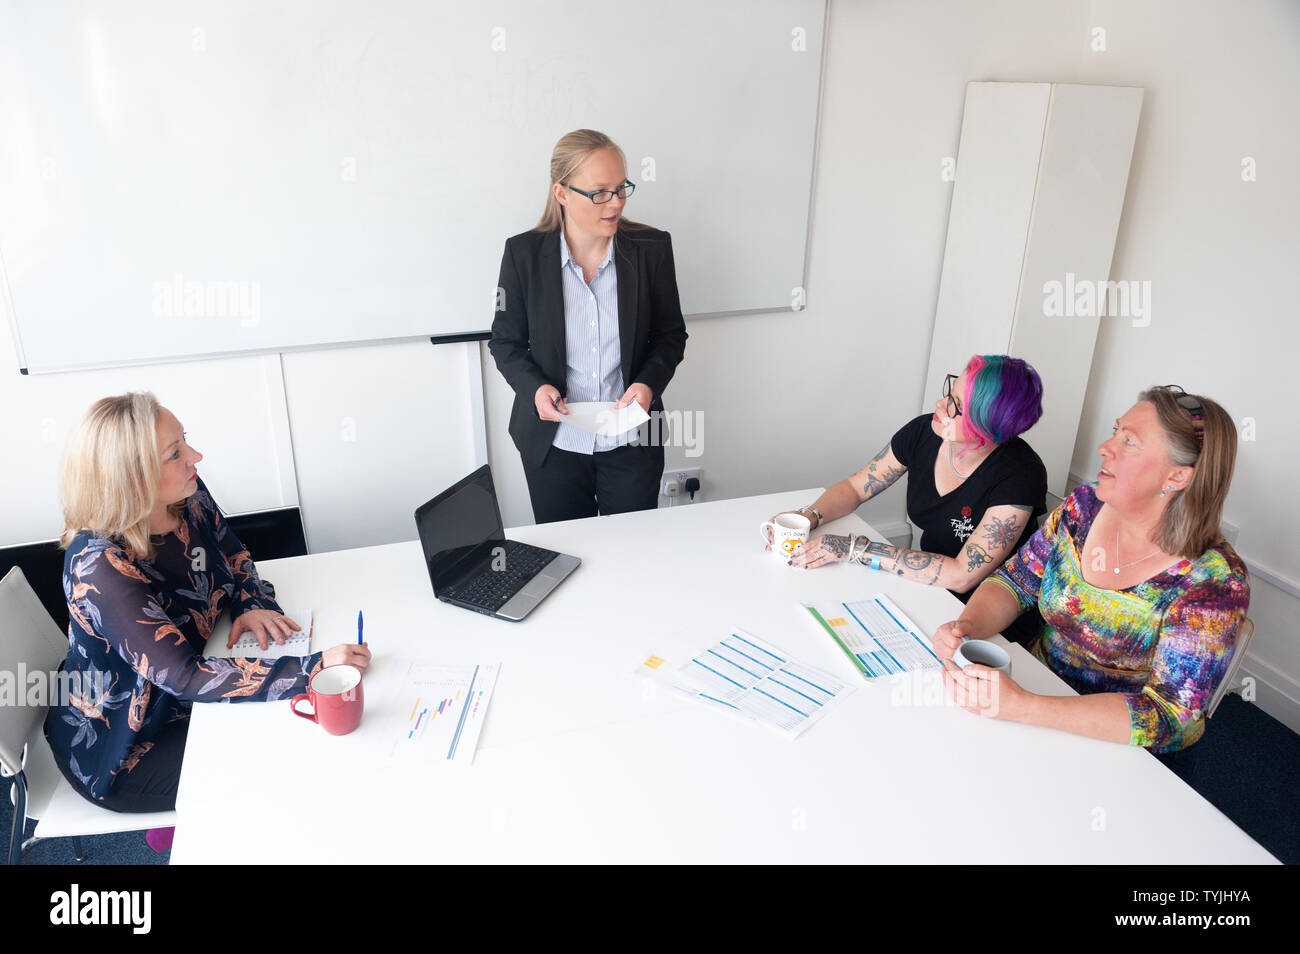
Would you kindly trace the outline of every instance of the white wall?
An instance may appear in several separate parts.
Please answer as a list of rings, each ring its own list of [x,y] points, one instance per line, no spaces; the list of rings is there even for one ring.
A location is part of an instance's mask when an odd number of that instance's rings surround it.
[[[432,345],[426,341],[283,354],[284,377],[297,477],[309,548],[314,552],[367,546],[417,538],[414,509],[470,472],[477,464],[470,389],[481,390],[476,377],[472,382],[466,359],[478,362],[478,346],[473,344]]]
[[[1296,409],[1294,379],[1300,348],[1297,265],[1300,260],[1300,146],[1295,121],[1300,112],[1300,3],[1274,0],[1248,3],[1094,3],[1091,21],[1108,25],[1111,50],[1087,61],[1091,80],[1147,86],[1149,94],[1136,145],[1131,179],[1112,266],[1112,278],[1151,282],[1152,309],[1147,327],[1117,319],[1102,320],[1072,471],[1091,478],[1098,466],[1097,446],[1143,387],[1173,382],[1216,399],[1242,427],[1239,459],[1224,518],[1241,529],[1235,545],[1252,570],[1252,616],[1258,628],[1246,671],[1257,678],[1261,705],[1300,732],[1300,641],[1295,638],[1300,592],[1300,508],[1294,500],[1300,453],[1291,431]],[[1242,161],[1249,156],[1257,163],[1257,181],[1242,181]]]

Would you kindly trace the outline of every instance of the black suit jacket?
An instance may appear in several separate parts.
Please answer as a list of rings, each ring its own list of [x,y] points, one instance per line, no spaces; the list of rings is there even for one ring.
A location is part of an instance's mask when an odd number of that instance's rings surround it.
[[[559,233],[532,230],[512,237],[506,241],[500,273],[498,306],[489,347],[499,370],[516,393],[508,429],[526,465],[541,467],[550,449],[559,424],[538,419],[534,399],[537,389],[547,383],[566,395],[566,335]],[[650,227],[622,225],[613,240],[624,387],[641,381],[655,394],[650,410],[663,410],[662,395],[684,355],[687,334],[680,306],[670,234]]]

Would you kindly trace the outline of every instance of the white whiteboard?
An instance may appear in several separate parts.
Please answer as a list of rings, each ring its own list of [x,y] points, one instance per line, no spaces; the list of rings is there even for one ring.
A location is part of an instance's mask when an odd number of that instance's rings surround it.
[[[825,21],[825,0],[659,0],[653,4],[567,0],[559,3],[308,0],[206,4],[193,0],[28,4],[6,1],[0,8],[0,230],[0,264],[9,294],[0,296],[18,340],[20,360],[30,370],[54,370],[488,330],[504,239],[537,223],[547,191],[549,152],[561,134],[584,125],[607,132],[624,148],[638,189],[625,214],[673,232],[684,311],[697,314],[790,308],[793,288],[803,285]]]

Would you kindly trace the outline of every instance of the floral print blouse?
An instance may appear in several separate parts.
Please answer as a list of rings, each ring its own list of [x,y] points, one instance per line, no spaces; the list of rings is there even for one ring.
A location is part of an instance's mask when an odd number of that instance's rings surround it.
[[[1223,541],[1192,560],[1184,560],[1132,587],[1113,591],[1092,586],[1083,577],[1081,551],[1101,505],[1091,484],[1077,488],[1048,518],[1041,529],[989,580],[1010,590],[1024,610],[1037,604],[1046,624],[1032,652],[1079,693],[1116,692],[1124,695],[1130,712],[1131,742],[1160,753],[1178,750],[1196,742],[1203,735],[1205,708],[1227,671],[1238,631],[1249,606],[1248,570],[1231,546]]]
[[[310,677],[320,666],[321,654],[273,659],[203,657],[206,642],[222,613],[228,608],[234,618],[251,609],[280,610],[271,584],[259,578],[250,555],[235,536],[200,480],[196,491],[186,502],[178,530],[156,538],[153,559],[132,561],[117,543],[86,530],[79,532],[65,551],[64,588],[70,614],[68,653],[62,669],[81,674],[67,681],[72,690],[66,704],[51,706],[45,730],[58,759],[95,799],[108,795],[118,774],[131,771],[153,746],[153,740],[168,723],[189,718],[192,702],[275,701],[304,691]]]

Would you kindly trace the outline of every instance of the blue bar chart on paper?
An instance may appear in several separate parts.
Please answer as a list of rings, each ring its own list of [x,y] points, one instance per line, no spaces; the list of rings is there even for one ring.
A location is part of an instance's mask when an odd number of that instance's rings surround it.
[[[472,762],[495,684],[499,664],[487,664],[452,666],[418,662],[411,664],[399,697],[390,755],[395,759],[415,759],[465,763]]]

